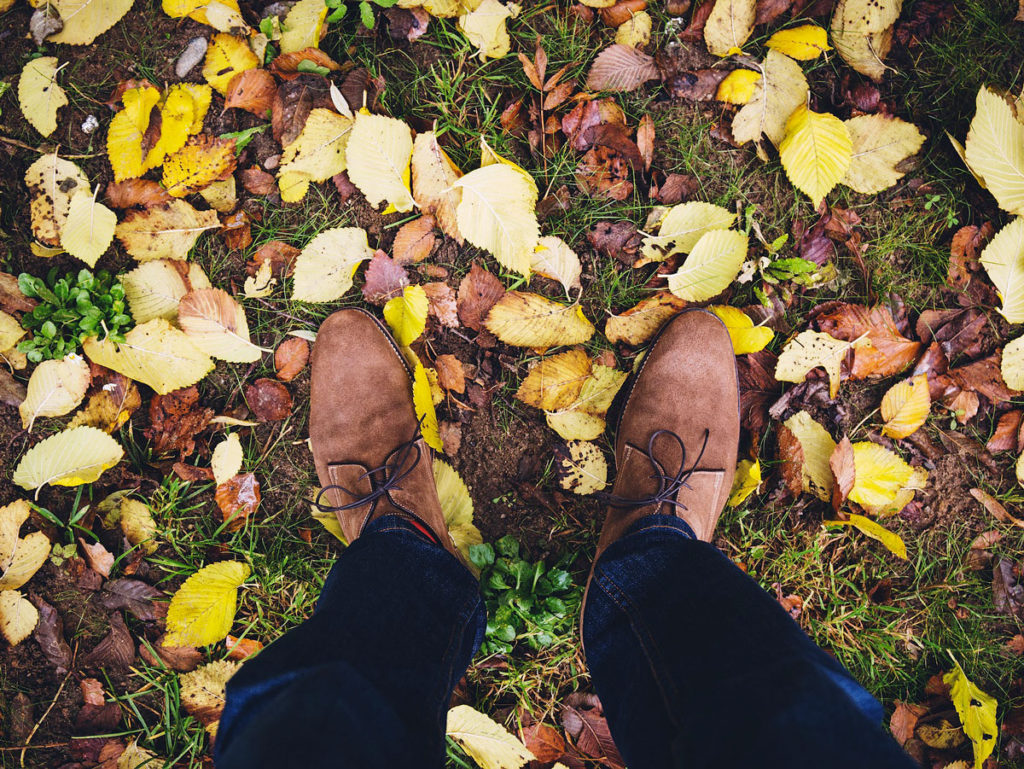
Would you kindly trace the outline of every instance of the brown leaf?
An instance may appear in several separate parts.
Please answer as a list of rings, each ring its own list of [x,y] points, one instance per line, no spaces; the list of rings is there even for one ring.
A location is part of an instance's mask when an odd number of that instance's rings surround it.
[[[36,300],[25,296],[20,290],[17,277],[8,273],[0,272],[0,309],[8,313],[25,312],[30,312],[39,304]]]
[[[792,4],[793,0],[757,0],[756,7],[755,26],[772,23],[788,10]]]
[[[276,181],[273,175],[254,165],[241,171],[240,176],[244,189],[252,194],[257,195],[264,196],[273,194],[277,189]]]
[[[396,234],[392,249],[395,262],[400,265],[407,265],[420,262],[429,257],[434,248],[436,240],[434,230],[436,224],[433,216],[425,215],[403,225]]]
[[[654,58],[632,47],[619,44],[613,44],[601,52],[593,62],[587,76],[587,88],[594,91],[605,90],[623,92],[635,90],[648,81],[660,77]]]
[[[794,221],[793,231],[794,239],[798,242],[797,252],[800,257],[823,267],[837,253],[832,239],[828,237],[826,230],[832,216],[827,210],[812,226],[806,227],[802,221]]]
[[[119,612],[115,612],[109,616],[110,632],[82,660],[82,665],[86,667],[107,668],[128,668],[136,656],[133,641],[122,616]]]
[[[505,293],[505,289],[497,278],[485,269],[480,267],[478,263],[474,262],[469,272],[462,280],[458,290],[457,305],[458,315],[464,326],[479,332],[483,327],[483,322],[490,310]]]
[[[182,480],[188,482],[197,482],[210,481],[214,480],[212,469],[208,467],[199,467],[179,462],[175,462],[172,467],[173,472]]]
[[[429,303],[428,316],[436,318],[441,325],[450,328],[459,328],[459,321],[455,291],[447,283],[439,282],[430,282],[422,286],[428,298]]]
[[[694,8],[691,23],[679,35],[680,39],[689,42],[703,42],[703,30],[706,22],[715,4],[715,0],[702,0],[701,4]]]
[[[225,644],[228,651],[227,659],[238,660],[242,660],[254,654],[263,648],[263,644],[258,640],[247,638],[238,638],[229,634],[225,640]]]
[[[252,242],[251,225],[248,213],[242,209],[232,213],[221,216],[222,234],[226,248],[230,251],[235,250],[241,251],[249,247]]]
[[[79,537],[78,540],[79,545],[83,552],[83,556],[90,568],[98,573],[105,578],[109,577],[111,568],[113,567],[115,560],[113,555],[99,542],[91,544],[87,543],[83,538]]]
[[[92,379],[90,385],[88,403],[69,421],[69,427],[82,426],[92,426],[111,433],[121,428],[141,405],[141,395],[135,383],[123,375],[91,362],[90,367]]]
[[[844,435],[842,439],[836,446],[829,460],[829,464],[835,480],[833,487],[832,500],[833,509],[837,512],[841,509],[854,485],[855,479],[855,470],[853,446],[848,436]]]
[[[665,83],[673,98],[699,102],[710,101],[715,98],[720,84],[729,73],[726,69],[702,69],[695,71],[678,73],[672,77]]]
[[[102,733],[116,731],[122,719],[121,706],[117,702],[103,703],[98,705],[86,702],[76,715],[74,725],[75,731],[88,734]]]
[[[365,281],[362,291],[364,298],[370,303],[382,306],[395,297],[402,295],[404,287],[410,285],[410,281],[407,271],[398,263],[389,257],[385,252],[378,250],[371,259],[365,273]]]
[[[144,435],[153,442],[153,449],[158,455],[177,451],[182,459],[192,454],[195,450],[195,436],[207,427],[215,412],[211,409],[200,406],[198,389],[194,386],[173,391],[165,395],[154,395],[149,407],[150,427],[145,430]]]
[[[575,171],[575,177],[578,187],[591,197],[623,201],[633,194],[632,171],[630,162],[609,147],[594,147],[585,153]]]
[[[599,759],[614,769],[625,769],[625,764],[614,743],[599,700],[596,695],[575,693],[569,696],[562,708],[561,717],[563,728],[579,750],[590,757]]]
[[[84,702],[89,705],[102,706],[106,702],[102,683],[98,680],[94,678],[84,678],[79,683],[80,688]]]
[[[623,220],[614,222],[606,221],[597,222],[587,234],[587,241],[604,256],[611,257],[624,264],[631,265],[635,260],[642,238],[633,222]]]
[[[802,446],[796,435],[783,424],[777,426],[776,433],[778,448],[778,457],[781,463],[781,472],[784,485],[789,493],[794,499],[799,497],[803,490],[803,475],[804,455]]]
[[[1005,643],[1008,650],[1018,657],[1024,655],[1024,635],[1016,634],[1010,640]]]
[[[304,369],[309,357],[309,344],[304,340],[297,337],[289,337],[276,348],[274,357],[275,371],[278,379],[287,382],[292,380]]]
[[[737,363],[740,392],[740,406],[741,426],[755,435],[760,435],[768,421],[769,409],[776,398],[781,388],[774,375],[777,358],[775,354],[767,350],[762,350],[758,352],[737,357]]]
[[[24,743],[32,732],[35,721],[32,702],[25,693],[19,691],[11,698],[9,720],[7,724],[7,734],[11,745]]]
[[[1006,386],[1002,379],[1000,364],[1001,360],[1001,352],[961,367],[950,369],[946,374],[933,378],[929,377],[929,387],[933,400],[940,398],[945,402],[951,402],[964,393],[984,395],[993,405],[1008,401],[1020,394]]]
[[[1000,502],[988,493],[978,488],[972,488],[970,491],[971,496],[983,505],[990,514],[998,521],[1002,523],[1009,523],[1024,528],[1024,521],[1013,517]]]
[[[17,407],[24,401],[27,396],[26,386],[15,379],[9,370],[5,367],[0,369],[0,402],[13,407]]]
[[[158,600],[164,598],[164,593],[151,585],[136,579],[115,579],[105,583],[98,597],[101,604],[111,611],[126,610],[138,619],[144,621],[154,621],[164,618],[167,612],[167,604]]]
[[[637,128],[636,139],[636,144],[643,162],[645,170],[649,170],[653,161],[655,142],[655,127],[653,119],[648,112],[641,119]]]
[[[346,76],[339,89],[353,112],[365,107],[372,112],[377,110],[380,96],[384,89],[384,82],[382,78],[372,76],[367,69],[360,67],[350,71]]]
[[[994,350],[996,344],[989,320],[986,313],[974,308],[963,310],[925,310],[919,317],[915,329],[922,342],[927,343],[938,342],[948,362],[952,362],[960,356],[973,360]]]
[[[461,394],[465,392],[465,371],[462,363],[456,356],[449,354],[438,355],[435,361],[439,384],[445,390]]]
[[[242,473],[217,486],[215,494],[215,500],[222,513],[223,521],[228,522],[227,531],[235,531],[243,527],[248,517],[256,511],[260,502],[261,496],[258,482],[253,473]]]
[[[521,739],[529,751],[534,754],[536,760],[543,763],[557,761],[565,752],[565,741],[561,734],[554,727],[538,722],[525,727],[521,731]]]
[[[389,34],[393,39],[413,42],[427,32],[429,25],[430,15],[421,8],[404,9],[400,8],[389,8],[382,11],[388,20],[388,28]]]
[[[641,300],[637,305],[607,319],[605,325],[604,332],[609,342],[614,344],[621,343],[636,347],[644,344],[652,338],[668,320],[688,306],[687,302],[666,291],[660,291],[653,295]]]
[[[776,599],[778,603],[787,614],[794,620],[798,620],[803,611],[804,603],[803,599],[796,594],[783,595],[781,583],[775,582],[772,586],[776,592]]]
[[[43,654],[49,663],[55,667],[55,674],[60,675],[67,672],[70,667],[72,659],[72,653],[70,647],[64,637],[63,622],[61,616],[54,607],[37,595],[30,592],[29,597],[39,612],[39,618],[33,634],[38,643]]]
[[[1013,615],[1024,619],[1024,585],[1020,584],[1020,573],[1011,560],[1004,558],[1000,558],[993,570],[993,601],[995,610],[999,613]]]
[[[699,190],[699,182],[696,177],[690,175],[675,173],[670,173],[655,191],[652,187],[651,196],[661,203],[667,205],[675,205],[691,198]]]
[[[978,258],[984,246],[994,233],[995,229],[991,222],[987,222],[981,226],[971,225],[961,227],[954,235],[951,242],[947,284],[955,290],[966,291],[974,274],[978,272],[981,268]]]
[[[890,720],[890,729],[894,738],[900,746],[905,745],[914,735],[918,720],[929,710],[926,706],[910,704],[897,700],[895,708]]]
[[[173,198],[161,185],[154,181],[138,178],[134,178],[115,183],[108,184],[105,191],[106,203],[115,209],[125,209],[135,207],[146,208],[151,206],[170,202]]]
[[[280,382],[267,378],[260,378],[247,387],[245,394],[246,402],[258,421],[264,422],[284,420],[292,413],[292,398],[287,388]]]
[[[250,69],[239,72],[232,77],[227,86],[224,109],[237,108],[244,110],[260,118],[265,119],[272,107],[277,89],[277,85],[271,73],[263,69]]]
[[[302,73],[280,85],[275,94],[272,106],[271,126],[274,139],[284,146],[292,143],[301,131],[311,110],[317,107],[333,109],[329,91],[330,82],[321,76],[307,73]]]
[[[992,436],[986,444],[986,448],[991,452],[1012,451],[1016,452],[1020,450],[1018,445],[1020,429],[1024,412],[1015,409],[1007,412],[1000,416],[995,430]]]
[[[870,346],[862,346],[855,349],[850,375],[854,379],[892,376],[899,373],[915,362],[921,350],[921,343],[907,338],[901,334],[889,308],[885,306],[870,308],[861,305],[833,302],[816,309],[815,313],[824,310],[816,318],[818,329],[838,339],[851,342],[866,335],[871,342]]]
[[[302,61],[307,61],[318,67],[323,67],[332,71],[338,71],[343,68],[327,54],[318,48],[308,47],[300,50],[281,54],[276,56],[270,66],[270,72],[285,80],[293,80],[301,74],[298,68]]]
[[[633,15],[646,9],[647,5],[647,0],[619,0],[609,7],[599,9],[599,13],[604,24],[615,29],[631,19]]]
[[[358,192],[358,190],[349,178],[346,172],[342,172],[332,177],[332,180],[339,195],[342,204],[346,203],[350,198]]]
[[[166,667],[177,672],[189,672],[197,668],[205,656],[197,648],[188,646],[174,647],[167,647],[162,644],[165,636],[161,635],[154,644],[140,643],[138,651],[140,656],[150,665],[156,667]]]
[[[269,261],[271,265],[272,275],[280,281],[291,275],[294,269],[295,260],[301,252],[300,249],[278,240],[273,240],[262,245],[254,254],[252,259],[246,264],[247,274],[254,277],[263,263]]]
[[[444,421],[440,421],[439,426],[439,430],[445,454],[450,457],[455,457],[457,454],[461,445],[462,435],[461,427],[457,422]]]

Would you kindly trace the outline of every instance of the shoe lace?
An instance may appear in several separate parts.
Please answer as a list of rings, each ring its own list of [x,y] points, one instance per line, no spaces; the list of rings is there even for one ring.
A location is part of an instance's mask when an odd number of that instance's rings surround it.
[[[370,493],[351,502],[338,506],[329,505],[321,502],[323,495],[332,490],[339,490],[352,497],[358,497],[355,493],[343,486],[335,484],[322,487],[312,504],[322,512],[338,512],[357,508],[373,503],[390,492],[401,488],[398,484],[414,470],[420,461],[422,452],[418,442],[421,437],[421,427],[419,423],[412,438],[400,445],[392,455],[396,457],[394,462],[388,462],[361,475],[357,480],[370,479],[372,489]],[[405,469],[406,461],[415,449],[415,457],[410,465]],[[376,482],[381,473],[385,480],[381,483]]]
[[[659,490],[650,497],[636,499],[624,497],[610,493],[598,492],[595,496],[610,506],[619,508],[642,507],[666,504],[685,510],[686,506],[675,498],[681,488],[692,488],[687,482],[699,465],[707,446],[709,438],[709,430],[705,429],[701,449],[696,459],[689,469],[686,469],[686,448],[681,437],[670,430],[661,429],[656,431],[650,436],[645,454],[656,471],[649,477],[659,480]],[[677,443],[682,453],[679,469],[674,476],[666,475],[663,467],[654,455],[654,443],[661,435],[667,435]]]

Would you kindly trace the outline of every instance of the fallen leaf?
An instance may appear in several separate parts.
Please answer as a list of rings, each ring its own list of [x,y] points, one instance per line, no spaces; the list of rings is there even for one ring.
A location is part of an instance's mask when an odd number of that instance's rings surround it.
[[[293,408],[291,395],[286,387],[280,382],[267,378],[259,378],[245,388],[245,399],[250,409],[260,422],[280,421],[286,419],[291,413]]]
[[[57,129],[57,114],[60,108],[68,104],[66,92],[56,81],[58,62],[57,57],[43,56],[28,61],[22,69],[18,82],[18,100],[21,111],[26,120],[44,137],[50,136]]]
[[[788,419],[778,431],[779,455],[785,462],[782,471],[787,487],[792,495],[797,496],[802,492],[810,493],[827,502],[832,498],[834,480],[830,460],[836,450],[836,443],[824,428],[805,411],[800,411]]]
[[[819,329],[835,337],[852,343],[866,335],[871,344],[855,344],[850,376],[855,379],[870,377],[888,377],[899,373],[917,360],[922,344],[911,340],[901,334],[889,308],[881,305],[870,309],[862,305],[838,303],[826,306],[826,311],[818,315],[817,322]]]
[[[145,553],[150,554],[154,553],[158,547],[156,540],[158,531],[156,523],[148,506],[139,500],[125,497],[121,502],[119,524],[126,538],[130,544],[140,546]]]
[[[39,620],[39,612],[31,602],[15,590],[2,590],[0,594],[0,633],[12,647],[17,645],[31,635]]]
[[[31,227],[34,238],[39,243],[50,248],[60,246],[61,234],[69,211],[72,198],[78,191],[88,191],[90,187],[88,180],[83,173],[75,164],[54,154],[43,154],[29,166],[25,173],[24,180],[31,197],[30,208]]]
[[[877,82],[881,80],[887,68],[883,62],[890,50],[893,35],[892,29],[902,9],[902,0],[839,0],[834,9],[830,27],[830,33],[836,50],[851,68]]]
[[[598,759],[616,769],[624,769],[625,763],[618,751],[612,738],[601,704],[596,695],[575,693],[569,696],[562,707],[561,721],[567,736],[575,742],[575,746],[585,755]]]
[[[734,352],[737,356],[760,351],[771,342],[774,337],[774,332],[766,326],[754,326],[752,318],[740,309],[729,306],[714,306],[707,308],[712,312],[724,323],[729,334],[733,346]]]
[[[565,440],[596,440],[606,429],[605,417],[616,394],[627,378],[626,372],[617,371],[614,367],[594,362],[590,376],[584,382],[577,399],[565,407],[558,410],[545,411],[547,424]]]
[[[50,664],[54,666],[56,675],[61,675],[67,672],[71,665],[73,655],[70,647],[64,637],[63,621],[57,610],[51,605],[37,595],[30,593],[30,599],[37,609],[39,614],[39,620],[33,632],[35,638],[43,655]]]
[[[429,303],[426,294],[421,286],[415,285],[404,286],[400,296],[391,299],[385,304],[383,312],[386,321],[399,345],[406,348],[422,335],[425,329]]]
[[[482,60],[489,58],[500,58],[508,53],[511,43],[506,27],[506,20],[517,15],[519,6],[514,4],[506,5],[496,0],[483,0],[475,4],[475,8],[469,12],[459,15],[458,28],[466,37],[470,44],[476,47]]]
[[[228,87],[233,77],[238,73],[257,68],[261,64],[244,39],[225,33],[218,33],[211,38],[207,51],[202,73],[205,80],[219,93],[223,96],[227,94]]]
[[[227,660],[220,660],[203,665],[192,672],[182,674],[179,678],[181,704],[189,714],[197,719],[212,733],[223,712],[226,700],[226,683],[238,670],[241,663]]]
[[[905,174],[897,169],[907,159],[918,152],[926,138],[914,125],[891,116],[874,114],[854,117],[845,122],[852,144],[852,152],[850,164],[840,182],[860,193],[869,194],[876,193],[895,185]]]
[[[620,314],[609,317],[605,322],[604,333],[610,343],[624,343],[631,346],[639,346],[649,341],[666,322],[688,306],[687,302],[668,292],[662,291],[640,301],[637,305]]]
[[[205,135],[199,135],[188,140],[184,147],[166,158],[163,165],[162,184],[169,194],[175,197],[180,197],[200,191],[217,181],[226,179],[234,170],[237,164],[234,139],[226,139]]]
[[[472,330],[479,331],[483,328],[485,319],[492,308],[505,294],[505,290],[500,281],[492,274],[475,262],[460,283],[457,298],[458,315],[463,324]]]
[[[901,538],[875,521],[859,514],[849,513],[846,520],[825,521],[826,525],[848,525],[853,527],[884,545],[891,552],[903,560],[907,560],[907,553],[905,544]]]
[[[587,88],[593,91],[600,91],[604,90],[622,92],[633,91],[648,81],[660,77],[654,58],[630,46],[614,44],[600,52],[591,66],[587,76]]]
[[[585,382],[590,377],[592,365],[589,357],[583,349],[574,350],[543,358],[531,366],[529,373],[520,385],[515,395],[517,399],[527,404],[546,411],[553,411],[568,407],[577,400]]]
[[[365,279],[362,291],[364,298],[372,304],[383,306],[393,299],[401,296],[404,289],[410,285],[410,280],[407,272],[401,264],[388,256],[382,251],[376,251],[365,272]]]
[[[78,542],[85,560],[91,569],[99,574],[104,578],[108,578],[115,561],[113,554],[108,551],[101,542],[91,543],[87,543],[83,538],[79,537]]]
[[[401,265],[407,265],[421,262],[433,252],[436,240],[434,233],[435,220],[427,214],[403,225],[396,234],[393,245],[394,260]]]
[[[150,426],[145,432],[145,436],[153,442],[153,450],[158,455],[177,451],[183,459],[195,451],[195,436],[206,428],[215,413],[212,409],[200,407],[198,390],[193,386],[154,396],[149,406]]]
[[[438,143],[433,130],[416,135],[411,161],[411,175],[416,198],[425,215],[432,216],[441,230],[462,245],[464,239],[457,225],[457,209],[462,193],[453,185],[462,174]],[[400,255],[396,246],[396,259]]]
[[[927,706],[910,704],[897,700],[895,704],[895,708],[890,719],[890,730],[894,738],[902,748],[914,735],[916,726],[920,718],[927,713]]]
[[[714,95],[715,99],[731,104],[742,105],[750,101],[755,93],[755,87],[762,77],[760,72],[747,69],[735,69],[726,75],[718,84]]]
[[[525,748],[535,756],[535,760],[544,763],[555,761],[564,755],[566,748],[565,740],[556,728],[543,723],[538,722],[522,728],[521,735]]]
[[[264,196],[272,194],[277,189],[275,177],[255,165],[241,171],[240,175],[244,189],[252,194]]]
[[[369,204],[375,208],[385,201],[389,204],[386,213],[391,211],[406,212],[412,210],[415,204],[409,188],[411,176],[410,163],[413,147],[412,131],[405,122],[397,119],[360,111],[356,116],[346,147],[347,172],[350,179],[366,197]]]
[[[704,38],[709,52],[714,55],[723,57],[738,53],[753,31],[756,12],[756,0],[717,0],[704,24]]]
[[[826,30],[814,24],[804,24],[799,26],[780,30],[774,33],[765,44],[767,48],[777,51],[799,61],[805,61],[817,59],[823,53],[832,49],[827,42],[827,34]]]
[[[956,668],[943,676],[943,681],[950,686],[950,696],[961,722],[965,734],[971,739],[976,769],[980,768],[986,758],[991,755],[995,748],[998,731],[996,717],[998,704],[996,699],[984,692],[968,679],[959,663],[954,660]]]
[[[812,112],[801,104],[786,121],[785,136],[779,146],[780,159],[788,177],[794,185],[808,196],[815,208],[819,207],[825,197],[845,176],[851,164],[853,146],[848,127],[833,114]]]
[[[91,378],[89,366],[81,356],[73,353],[63,359],[42,361],[34,370],[29,380],[24,401],[18,406],[23,427],[30,432],[37,417],[63,416],[78,406],[85,397]]]
[[[185,201],[176,199],[166,203],[153,205],[143,210],[130,210],[116,227],[115,234],[129,254],[140,261],[155,259],[168,259],[185,260],[203,231],[220,228],[220,223],[215,211],[198,211]]]
[[[101,2],[94,0],[54,0],[53,5],[60,17],[65,23],[61,30],[48,38],[48,42],[72,45],[89,45],[100,35],[118,23],[132,7],[135,0],[105,0]]]
[[[462,363],[456,356],[449,354],[438,355],[435,361],[435,365],[441,387],[448,391],[460,394],[465,393],[465,371]]]
[[[145,262],[129,272],[121,275],[121,280],[133,319],[140,325],[156,318],[162,318],[172,322],[177,320],[179,301],[191,291],[212,288],[200,265],[173,260],[158,259]]]
[[[157,667],[164,667],[179,672],[188,672],[197,668],[204,658],[204,654],[192,646],[165,646],[166,635],[161,635],[151,647],[144,642],[139,644],[139,655],[150,665]]]
[[[258,508],[261,498],[259,484],[253,473],[244,473],[235,475],[217,486],[215,493],[215,500],[221,511],[227,531],[235,531],[243,527],[249,518]]]
[[[229,631],[235,615],[238,588],[250,574],[249,566],[243,563],[224,561],[206,566],[188,578],[172,597],[167,616],[167,635],[165,639],[166,646],[204,646],[223,640]]]
[[[486,315],[485,328],[507,344],[524,347],[545,348],[560,345],[582,344],[591,338],[595,330],[593,324],[586,318],[578,305],[562,305],[536,294],[511,290],[498,300]]]
[[[686,301],[704,301],[718,295],[728,287],[738,275],[741,267],[746,258],[748,246],[748,237],[740,232],[719,229],[704,233],[696,243],[683,264],[676,272],[668,276],[668,287],[673,294]]]
[[[99,602],[109,610],[127,610],[136,618],[143,621],[153,621],[161,619],[166,616],[167,604],[163,602],[164,593],[158,589],[139,580],[133,579],[116,579],[105,582],[98,596]]]
[[[260,360],[263,351],[251,342],[244,310],[227,292],[216,288],[192,290],[180,300],[178,308],[178,323],[189,339],[201,350],[212,357],[231,362],[254,362]]]
[[[119,612],[114,612],[109,618],[110,631],[91,651],[82,658],[82,665],[87,668],[94,668],[124,670],[130,666],[135,656],[134,643],[122,616]]]
[[[497,162],[482,167],[459,178],[453,185],[461,191],[461,199],[456,209],[457,223],[460,232],[468,242],[492,254],[503,267],[523,275],[529,275],[531,258],[539,239],[539,224],[536,217],[537,188],[533,181],[519,169],[506,162]]]
[[[965,143],[964,160],[972,172],[983,180],[984,185],[995,198],[1000,208],[1018,216],[1024,215],[1024,124],[1020,123],[1004,97],[989,87],[981,87],[977,95],[976,108]],[[1018,232],[1021,225],[1019,219],[1011,223],[1011,227],[1016,223]],[[1019,239],[1012,242],[1019,245]]]
[[[304,198],[310,182],[325,181],[347,170],[347,146],[353,131],[354,121],[324,108],[315,108],[310,111],[302,130],[295,139],[284,147],[278,174],[278,183],[282,200],[286,202],[296,202]]]
[[[888,437],[899,439],[905,438],[922,426],[927,418],[931,405],[927,376],[923,374],[896,384],[887,391],[882,400],[881,407],[881,414],[885,424],[882,431]]]
[[[305,367],[309,357],[309,344],[305,340],[294,337],[289,337],[278,346],[274,355],[275,372],[278,379],[285,382],[292,381]]]
[[[912,500],[916,489],[923,489],[928,474],[922,470],[913,468],[892,452],[872,442],[862,441],[853,444],[855,468],[855,481],[848,498],[875,515],[884,515],[898,512]]]
[[[455,291],[446,283],[437,282],[423,284],[423,288],[428,298],[429,304],[428,317],[434,317],[443,326],[450,328],[459,328],[458,308]]]
[[[101,430],[82,426],[68,429],[47,438],[34,446],[23,455],[10,480],[27,490],[38,490],[47,485],[75,486],[93,482],[106,470],[118,463],[123,456],[123,449],[115,440]]]
[[[261,118],[265,118],[271,109],[277,87],[273,77],[266,69],[250,69],[235,74],[228,83],[226,92],[224,109],[239,108],[251,113]]]
[[[258,652],[263,648],[263,643],[257,640],[248,638],[237,638],[229,634],[225,640],[225,644],[228,651],[228,659],[237,661],[241,661]]]
[[[292,298],[299,301],[316,302],[328,302],[339,298],[351,288],[355,271],[359,264],[374,255],[368,244],[366,232],[360,228],[344,227],[324,230],[309,242],[296,259]]]
[[[785,137],[787,123],[791,115],[805,103],[809,89],[806,78],[799,65],[788,57],[774,50],[769,50],[761,67],[761,79],[756,83],[753,97],[736,113],[732,123],[732,133],[736,142],[741,145],[750,141],[759,142],[762,135],[766,135],[775,146],[779,146]]]
[[[737,466],[733,485],[726,505],[733,507],[741,505],[752,494],[756,492],[762,483],[762,475],[760,463],[756,460],[741,460]]]

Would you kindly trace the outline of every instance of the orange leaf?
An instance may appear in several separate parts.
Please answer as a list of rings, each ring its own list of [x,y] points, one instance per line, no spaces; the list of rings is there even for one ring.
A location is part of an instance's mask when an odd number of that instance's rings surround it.
[[[266,118],[272,106],[277,87],[273,77],[268,71],[261,69],[252,69],[237,73],[228,83],[224,109],[235,108],[240,108],[260,118]]]
[[[217,486],[215,494],[215,500],[222,513],[223,520],[228,523],[227,530],[234,531],[243,527],[249,516],[255,512],[261,500],[259,484],[253,473],[244,473],[236,475],[224,483]]]

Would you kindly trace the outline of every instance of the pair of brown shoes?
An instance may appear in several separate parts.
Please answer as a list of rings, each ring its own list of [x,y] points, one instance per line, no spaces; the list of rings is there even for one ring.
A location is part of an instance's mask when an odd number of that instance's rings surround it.
[[[702,310],[688,310],[673,318],[657,335],[621,396],[615,448],[617,473],[597,551],[597,556],[642,516],[672,512],[687,522],[698,538],[709,542],[731,489],[736,464],[739,434],[739,399],[735,357],[728,332],[717,316]],[[357,538],[371,520],[387,514],[402,514],[461,560],[445,524],[434,481],[430,449],[420,435],[411,394],[411,375],[399,348],[386,329],[371,314],[349,308],[333,314],[321,326],[313,352],[311,393],[310,440],[322,491],[317,503],[336,512],[348,542]]]

